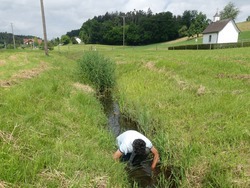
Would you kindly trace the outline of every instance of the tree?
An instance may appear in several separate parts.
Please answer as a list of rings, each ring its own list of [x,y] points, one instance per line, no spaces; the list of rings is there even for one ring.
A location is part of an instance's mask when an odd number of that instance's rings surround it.
[[[78,44],[77,39],[76,41],[75,37],[71,37],[71,40],[72,44]]]
[[[250,16],[248,16],[248,19],[247,17],[246,21],[250,21]]]
[[[228,6],[227,4],[221,12],[220,10],[220,15],[221,19],[225,19],[232,18],[234,20],[236,19],[240,12],[239,8],[236,7],[234,3],[230,2],[229,1]]]
[[[54,47],[52,43],[48,41],[47,43],[48,45],[48,50],[52,50],[50,51],[54,50]],[[44,46],[44,41],[40,44],[39,48],[40,50],[44,50],[45,49]]]
[[[126,39],[127,44],[130,45],[138,45],[140,42],[140,37],[139,26],[138,26],[133,23],[131,23],[128,27],[128,29],[126,33],[127,38]]]
[[[123,43],[123,27],[113,27],[113,29],[108,32],[104,35],[104,40],[107,44],[120,45]]]
[[[69,32],[68,32],[65,34],[71,38],[74,37],[78,37],[80,32],[80,29],[76,30],[73,30]]]
[[[184,11],[184,12],[182,16],[181,24],[184,25],[188,26],[186,27],[189,28],[191,26],[192,22],[192,20],[196,17],[198,13],[197,10],[191,10],[193,11],[189,10],[188,10]]]
[[[153,15],[153,13],[151,9],[149,7],[147,11],[147,16],[149,17]]]
[[[34,40],[34,46],[37,47],[39,45],[37,37],[35,37]]]
[[[70,39],[69,36],[65,35],[62,35],[61,38],[61,42],[64,46],[65,45],[70,43]]]
[[[181,30],[180,28],[178,32],[179,36],[179,37],[183,37],[188,36],[188,29],[186,25],[183,25],[181,28]]]
[[[60,41],[59,37],[55,38],[53,38],[50,42],[55,46],[59,45]]]
[[[207,19],[205,14],[201,14],[203,13],[201,11],[192,21],[192,23],[189,29],[188,33],[189,37],[192,36],[197,35],[198,38],[199,36],[199,35],[208,25],[209,20]]]

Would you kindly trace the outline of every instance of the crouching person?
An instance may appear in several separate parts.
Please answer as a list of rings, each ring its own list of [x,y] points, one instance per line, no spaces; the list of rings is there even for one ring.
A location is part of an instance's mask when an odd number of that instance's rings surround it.
[[[128,130],[120,135],[116,138],[116,143],[118,147],[118,150],[114,153],[113,158],[118,162],[121,156],[124,161],[129,161],[132,163],[134,162],[135,158],[139,159],[139,161],[143,161],[147,156],[150,152],[152,152],[154,156],[153,161],[151,167],[152,171],[155,168],[157,163],[159,159],[159,155],[158,152],[149,139],[140,133],[136,131],[132,130]]]

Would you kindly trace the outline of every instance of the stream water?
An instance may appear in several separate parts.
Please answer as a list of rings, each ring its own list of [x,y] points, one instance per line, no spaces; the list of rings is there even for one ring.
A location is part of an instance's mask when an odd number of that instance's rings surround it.
[[[152,157],[153,156],[149,157],[138,165],[133,165],[128,164],[126,170],[128,174],[129,180],[132,186],[137,184],[137,186],[142,188],[147,187],[149,188],[154,187],[162,187],[165,181],[170,182],[173,177],[173,168],[171,167],[164,168],[161,164],[157,165],[154,171],[150,169],[152,162]],[[138,124],[132,121],[123,115],[120,111],[118,103],[114,100],[110,94],[104,95],[99,97],[99,98],[104,108],[104,110],[108,118],[109,122],[109,129],[116,137],[122,133],[127,130],[138,130]],[[176,185],[173,181],[167,187],[176,187]]]

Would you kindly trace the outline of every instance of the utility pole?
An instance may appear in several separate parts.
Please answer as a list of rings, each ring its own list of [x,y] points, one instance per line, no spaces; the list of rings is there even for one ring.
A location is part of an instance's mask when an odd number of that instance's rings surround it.
[[[15,40],[13,28],[13,23],[11,23],[12,32],[13,38],[14,49],[16,49]]]
[[[46,30],[45,18],[44,9],[43,0],[40,0],[41,4],[41,12],[42,16],[43,28],[44,37],[44,41],[45,55],[49,56],[48,55],[47,37]]]
[[[125,45],[125,17],[127,16],[122,16],[123,18],[123,48]]]

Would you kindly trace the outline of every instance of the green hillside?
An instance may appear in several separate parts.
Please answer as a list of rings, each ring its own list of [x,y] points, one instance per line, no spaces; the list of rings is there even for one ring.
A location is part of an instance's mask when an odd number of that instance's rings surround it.
[[[250,31],[250,21],[246,21],[246,22],[237,23],[237,25],[241,31],[242,32],[246,31]]]

